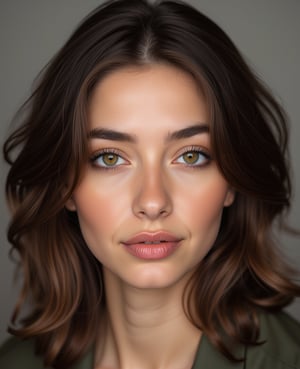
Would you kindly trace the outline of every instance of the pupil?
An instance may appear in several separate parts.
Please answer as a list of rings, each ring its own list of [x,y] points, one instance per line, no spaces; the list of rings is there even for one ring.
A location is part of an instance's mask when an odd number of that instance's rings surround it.
[[[103,158],[104,163],[107,165],[112,165],[116,164],[117,160],[117,155],[113,154],[105,154]]]
[[[195,152],[189,152],[184,155],[184,160],[189,164],[195,164],[193,163],[197,162],[199,154]]]

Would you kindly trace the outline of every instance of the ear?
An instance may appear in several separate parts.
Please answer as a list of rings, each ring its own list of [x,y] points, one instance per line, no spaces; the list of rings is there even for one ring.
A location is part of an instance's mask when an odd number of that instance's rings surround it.
[[[231,188],[229,188],[226,195],[224,202],[224,207],[229,207],[234,202],[235,196],[235,191]]]
[[[75,211],[77,210],[75,201],[74,201],[73,197],[70,197],[65,204],[65,208],[70,211]]]

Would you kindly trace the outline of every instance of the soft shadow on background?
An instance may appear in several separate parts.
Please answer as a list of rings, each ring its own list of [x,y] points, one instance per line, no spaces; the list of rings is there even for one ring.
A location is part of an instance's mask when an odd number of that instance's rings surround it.
[[[294,197],[290,220],[292,226],[300,228],[300,121],[299,95],[300,81],[300,52],[299,43],[300,25],[299,21],[300,11],[300,2],[296,0],[254,0],[250,1],[232,0],[191,0],[187,2],[195,6],[218,23],[229,35],[258,74],[271,88],[288,113],[291,121],[291,150],[294,190]],[[1,146],[9,130],[10,120],[17,109],[29,95],[33,80],[38,73],[65,41],[84,16],[102,2],[94,0],[43,0],[0,0],[0,48],[1,52],[0,65],[0,138]],[[5,234],[9,217],[4,198],[4,185],[7,169],[1,157],[0,164],[0,303],[0,343],[7,336],[6,329],[13,306],[17,296],[17,287],[12,284],[14,266],[8,257],[9,246]],[[300,269],[300,239],[282,235],[282,245],[287,257]],[[300,321],[300,303],[298,299],[287,310]]]

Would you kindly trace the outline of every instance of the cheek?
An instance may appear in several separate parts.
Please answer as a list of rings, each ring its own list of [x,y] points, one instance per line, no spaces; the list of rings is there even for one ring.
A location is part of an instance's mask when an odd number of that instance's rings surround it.
[[[187,191],[185,195],[180,198],[180,205],[178,205],[179,214],[183,217],[185,217],[185,221],[189,224],[192,229],[198,229],[204,231],[205,229],[207,236],[211,231],[213,235],[218,232],[220,222],[224,206],[226,205],[229,191],[227,185],[223,179],[214,181],[198,182],[193,189],[191,188]]]
[[[109,186],[107,190],[101,186],[95,186],[92,184],[85,184],[83,183],[76,191],[73,196],[82,232],[88,244],[93,243],[94,238],[107,238],[113,236],[114,231],[122,221],[122,217],[126,216],[123,211],[128,211],[128,204],[125,193],[124,196],[117,196]]]

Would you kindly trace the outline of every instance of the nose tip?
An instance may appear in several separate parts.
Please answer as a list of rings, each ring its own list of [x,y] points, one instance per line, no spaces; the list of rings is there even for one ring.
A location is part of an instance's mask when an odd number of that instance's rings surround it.
[[[152,172],[152,176],[146,176],[140,181],[136,195],[133,202],[133,211],[135,215],[141,218],[147,218],[151,220],[154,220],[161,217],[165,217],[169,215],[172,211],[172,203],[171,199],[170,194],[167,189],[168,187],[162,177],[160,173],[154,176]]]

